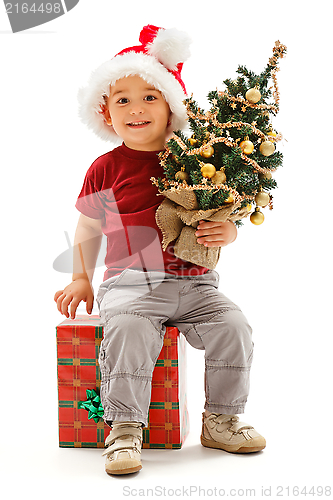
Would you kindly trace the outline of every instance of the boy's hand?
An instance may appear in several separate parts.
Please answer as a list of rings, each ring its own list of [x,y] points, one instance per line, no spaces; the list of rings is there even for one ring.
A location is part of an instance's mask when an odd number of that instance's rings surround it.
[[[93,306],[94,296],[93,290],[89,279],[81,278],[74,281],[63,290],[56,292],[54,299],[57,304],[57,307],[60,313],[65,315],[68,318],[74,319],[78,305],[82,301],[86,302],[86,309],[88,314],[91,314]],[[70,304],[70,313],[69,315],[68,308]]]
[[[221,222],[212,222],[200,221],[196,231],[197,241],[200,244],[202,244],[207,247],[222,247],[227,245],[231,243],[236,239],[237,235],[237,228],[232,222],[228,221],[223,223]]]

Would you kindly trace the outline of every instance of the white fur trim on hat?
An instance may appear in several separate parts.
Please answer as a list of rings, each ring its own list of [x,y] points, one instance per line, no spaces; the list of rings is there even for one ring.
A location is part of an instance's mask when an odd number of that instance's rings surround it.
[[[161,92],[164,98],[169,105],[171,112],[171,120],[170,131],[181,129],[185,129],[187,124],[187,118],[186,109],[183,101],[186,96],[180,84],[177,80],[154,56],[142,53],[137,53],[133,51],[117,56],[103,64],[92,73],[89,81],[87,87],[80,89],[79,94],[79,114],[83,122],[101,138],[104,140],[111,141],[115,145],[121,144],[122,140],[115,133],[112,127],[106,124],[103,114],[101,114],[101,107],[104,103],[103,95],[109,95],[110,87],[118,80],[133,75],[138,75]]]
[[[167,68],[171,70],[176,70],[177,64],[181,62],[185,62],[190,56],[190,52],[189,47],[191,40],[187,33],[178,30],[174,28],[168,29],[161,28],[158,32],[156,36],[152,42],[147,44],[148,53],[155,57]]]

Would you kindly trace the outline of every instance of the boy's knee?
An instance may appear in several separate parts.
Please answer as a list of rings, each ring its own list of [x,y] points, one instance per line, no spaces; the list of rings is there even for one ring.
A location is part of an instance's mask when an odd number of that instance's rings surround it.
[[[231,345],[231,352],[234,352],[233,357],[239,360],[243,366],[247,366],[251,365],[252,360],[253,352],[252,329],[243,313],[239,310],[233,312],[229,326],[231,332],[232,338],[229,340]]]
[[[101,354],[102,362],[108,366],[114,371],[123,372],[151,372],[154,366],[163,344],[163,340],[161,335],[147,318],[136,314],[125,314],[117,315],[110,319],[104,329],[104,338],[101,347]]]
[[[227,312],[222,315],[219,322],[215,326],[208,334],[203,336],[203,340],[206,350],[206,358],[220,360],[227,364],[240,367],[250,367],[253,353],[252,329],[244,315],[238,308]]]

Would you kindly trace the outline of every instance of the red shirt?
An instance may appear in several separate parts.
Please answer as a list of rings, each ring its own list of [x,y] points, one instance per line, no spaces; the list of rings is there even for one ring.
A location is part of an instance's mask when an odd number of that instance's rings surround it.
[[[104,275],[104,280],[119,274],[126,268],[136,269],[146,271],[161,271],[180,276],[194,276],[206,273],[208,269],[177,258],[173,251],[173,244],[169,245],[164,252],[161,246],[162,234],[156,223],[155,216],[156,210],[163,200],[164,196],[157,196],[159,190],[150,181],[150,177],[162,177],[164,174],[156,152],[132,150],[123,144],[122,145],[96,159],[87,172],[81,192],[76,203],[76,208],[87,217],[95,219],[102,219],[102,229],[107,238],[107,251],[105,262],[107,269]]]

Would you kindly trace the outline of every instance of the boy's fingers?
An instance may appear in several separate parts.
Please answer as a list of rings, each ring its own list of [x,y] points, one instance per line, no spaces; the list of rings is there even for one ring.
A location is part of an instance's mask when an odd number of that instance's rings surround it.
[[[196,227],[199,229],[205,229],[219,227],[224,224],[220,222],[208,221],[200,221],[198,226]]]
[[[212,235],[203,237],[197,239],[197,241],[199,244],[204,245],[208,244],[210,246],[221,246],[225,244],[225,240],[223,239],[222,235]]]
[[[57,302],[57,301],[60,296],[61,295],[63,294],[63,290],[60,290],[56,292],[54,296],[54,301]]]
[[[200,237],[207,235],[207,236],[212,235],[222,235],[225,233],[224,228],[223,228],[220,226],[213,226],[215,227],[203,228],[197,228],[196,233],[195,231],[196,236],[202,236]]]
[[[68,319],[69,315],[67,309],[68,309],[68,305],[71,299],[72,298],[68,298],[63,290],[62,292],[59,296],[58,292],[56,293],[55,297],[55,299],[57,295],[57,301],[56,299],[57,304],[57,308],[60,313],[65,315]]]
[[[219,240],[210,240],[212,241],[205,240],[201,241],[203,242],[198,241],[199,244],[204,246],[207,247],[221,247],[226,245],[227,244],[223,241]]]
[[[65,294],[63,293],[60,295],[59,295],[56,302],[57,302],[57,308],[60,313],[62,313],[62,303],[63,299],[65,296]]]
[[[67,318],[69,315],[68,311],[68,307],[71,302],[73,299],[73,298],[72,294],[68,294],[70,295],[66,295],[64,299],[62,300],[61,311],[64,315],[65,314]]]
[[[95,299],[89,297],[87,300],[86,307],[87,313],[90,314],[91,314],[93,307],[93,300]]]
[[[203,236],[205,237],[198,238],[203,240],[203,242],[223,241],[225,240],[224,236],[220,234],[211,234],[207,235]]]
[[[71,319],[74,319],[75,317],[76,311],[80,301],[79,299],[73,299],[71,303],[70,309],[70,313]]]

